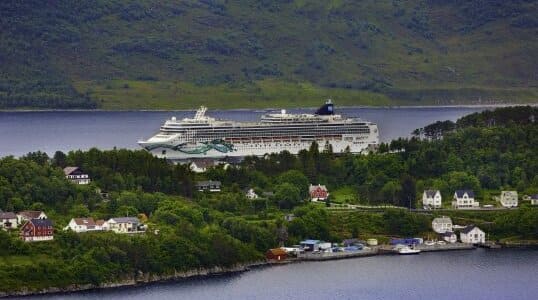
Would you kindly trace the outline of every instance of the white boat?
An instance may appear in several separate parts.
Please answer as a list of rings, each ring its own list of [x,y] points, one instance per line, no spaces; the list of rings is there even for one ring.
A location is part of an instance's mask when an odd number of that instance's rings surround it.
[[[187,160],[199,158],[208,158],[219,159],[229,157],[242,157],[251,155],[262,156],[268,153],[278,153],[287,149],[292,155],[309,148],[316,141],[320,151],[330,147],[334,153],[342,153],[348,151],[352,153],[365,153],[376,148],[379,142],[379,136],[376,124],[356,118],[349,118],[334,113],[334,105],[329,101],[313,114],[291,114],[283,110],[279,113],[270,113],[264,114],[259,122],[241,122],[226,120],[219,120],[205,115],[207,108],[202,107],[198,110],[193,118],[186,118],[180,121],[174,117],[164,123],[157,134],[147,140],[138,141],[139,145],[157,157],[173,160]]]
[[[418,249],[414,249],[407,246],[406,246],[398,249],[398,253],[401,255],[407,255],[418,254],[422,251]]]

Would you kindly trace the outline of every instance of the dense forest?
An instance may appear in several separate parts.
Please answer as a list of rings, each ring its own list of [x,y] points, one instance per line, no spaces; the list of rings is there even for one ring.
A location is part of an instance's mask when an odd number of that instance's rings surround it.
[[[321,1],[285,0],[274,1],[216,0],[177,0],[160,3],[142,0],[44,1],[0,1],[0,108],[48,107],[53,108],[191,108],[202,103],[216,107],[264,107],[312,105],[312,101],[331,96],[348,105],[493,103],[501,102],[537,101],[536,77],[538,45],[536,38],[538,7],[534,1],[524,0],[464,1],[460,0],[366,1],[341,0]]]
[[[379,211],[334,211],[326,208],[332,203],[385,204],[415,208],[424,188],[436,188],[441,190],[446,203],[455,189],[473,189],[482,203],[494,203],[492,196],[505,189],[517,190],[521,196],[538,192],[538,126],[535,120],[538,108],[516,107],[476,113],[462,118],[455,122],[439,122],[417,130],[414,138],[397,140],[381,146],[378,152],[364,155],[334,154],[328,146],[321,153],[316,145],[294,156],[286,152],[259,157],[248,157],[240,165],[214,168],[203,174],[193,174],[186,165],[175,165],[142,151],[121,150],[57,152],[51,157],[41,152],[34,152],[20,158],[7,157],[0,159],[0,207],[3,211],[44,210],[56,228],[54,242],[25,243],[18,239],[18,231],[0,232],[0,291],[89,283],[96,284],[150,274],[166,274],[205,267],[228,266],[260,260],[267,249],[282,244],[292,245],[305,238],[315,238],[334,241],[352,237],[377,237],[382,241],[391,236],[430,236],[431,219],[440,213],[420,214],[396,208]],[[474,223],[484,228],[492,239],[538,239],[538,210],[523,201],[518,209],[494,211],[443,211],[464,225]],[[149,227],[146,234],[129,236],[107,232],[77,234],[62,230],[71,218],[89,216],[99,219],[137,214]],[[74,185],[65,178],[61,168],[74,165],[82,167],[93,178],[90,185]],[[327,185],[331,193],[329,204],[314,204],[307,201],[307,190],[310,183]],[[222,181],[223,191],[219,193],[203,193],[193,188],[195,180],[210,179]],[[249,200],[245,195],[246,188],[252,188],[263,197]],[[284,215],[292,213],[296,218],[285,222]]]

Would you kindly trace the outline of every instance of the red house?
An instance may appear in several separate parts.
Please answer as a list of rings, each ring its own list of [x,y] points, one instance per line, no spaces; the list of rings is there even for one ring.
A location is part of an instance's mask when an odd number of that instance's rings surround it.
[[[319,185],[315,186],[311,184],[309,188],[309,193],[312,201],[324,201],[328,199],[329,194],[327,189],[326,186],[317,184]]]
[[[53,226],[52,222],[48,219],[31,219],[22,226],[20,230],[20,235],[21,239],[28,242],[37,241],[42,241],[53,240]]]
[[[287,253],[284,249],[280,248],[276,248],[272,249],[269,249],[266,253],[266,258],[269,260],[276,260],[278,261],[283,260],[287,258]]]

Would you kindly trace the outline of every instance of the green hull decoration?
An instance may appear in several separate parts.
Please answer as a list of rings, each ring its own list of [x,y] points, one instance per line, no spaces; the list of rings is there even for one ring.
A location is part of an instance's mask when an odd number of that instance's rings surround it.
[[[183,153],[190,154],[205,154],[212,149],[213,149],[222,153],[228,153],[234,151],[233,144],[226,142],[222,140],[214,140],[209,142],[201,142],[199,146],[190,149],[186,148],[187,143],[183,143],[176,146],[169,145],[165,144],[158,144],[144,147],[149,151],[160,147],[163,148],[169,148]]]

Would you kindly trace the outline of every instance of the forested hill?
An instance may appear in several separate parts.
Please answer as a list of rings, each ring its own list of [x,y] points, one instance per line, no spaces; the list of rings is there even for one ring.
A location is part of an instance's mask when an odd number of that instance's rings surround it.
[[[325,97],[332,97],[340,104],[390,105],[395,104],[442,104],[508,102],[535,102],[538,98],[537,70],[538,66],[538,3],[531,0],[418,0],[414,1],[356,0],[204,0],[180,1],[108,0],[78,1],[33,1],[3,0],[0,6],[0,108],[35,107],[120,109],[125,108],[191,108],[200,104],[223,108],[240,107],[315,106]]]

